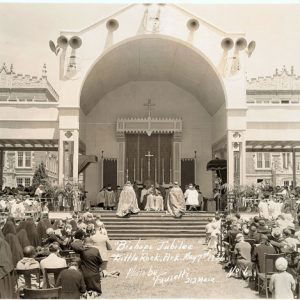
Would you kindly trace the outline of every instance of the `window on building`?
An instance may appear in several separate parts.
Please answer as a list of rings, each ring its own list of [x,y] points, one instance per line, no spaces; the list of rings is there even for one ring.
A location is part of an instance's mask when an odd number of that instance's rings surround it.
[[[17,186],[22,185],[23,185],[23,178],[16,178],[16,180]]]
[[[266,153],[260,152],[258,152],[256,156],[256,168],[259,169],[270,169],[271,167],[271,157],[269,152],[264,152]]]
[[[27,151],[26,153],[25,151],[25,167],[31,167],[31,152]]]
[[[292,164],[291,159],[291,153],[282,153],[283,167],[284,169],[288,169],[291,165]]]
[[[17,166],[20,167],[24,167],[29,168],[31,167],[31,163],[32,159],[31,156],[31,152],[29,151],[24,152],[22,151],[18,151],[17,154]]]
[[[25,178],[24,182],[24,186],[27,187],[29,187],[31,185],[31,181],[30,178]]]
[[[18,167],[22,167],[23,165],[23,154],[25,153],[21,152],[18,152]]]
[[[270,153],[264,153],[264,158],[265,168],[270,168]]]

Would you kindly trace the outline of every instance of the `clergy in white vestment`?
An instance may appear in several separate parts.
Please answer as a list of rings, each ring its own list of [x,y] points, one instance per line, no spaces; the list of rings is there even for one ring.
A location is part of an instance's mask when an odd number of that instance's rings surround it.
[[[259,216],[262,218],[267,219],[269,219],[269,209],[268,204],[265,199],[261,199],[258,205],[259,212]]]
[[[268,204],[268,208],[269,216],[271,219],[276,219],[278,215],[276,215],[276,205],[275,201],[274,201],[272,196],[270,196]]]
[[[199,206],[198,195],[198,193],[194,186],[191,183],[186,191],[185,190],[184,196],[186,200],[186,205],[189,206],[194,207]]]
[[[154,191],[150,191],[147,196],[147,200],[145,208],[146,211],[155,210],[155,196],[153,192]]]
[[[160,192],[158,190],[158,192],[155,198],[155,210],[158,211],[163,211],[164,209],[164,201],[162,196]]]
[[[139,212],[138,204],[135,191],[134,190],[130,182],[128,181],[124,186],[122,191],[120,195],[117,211],[116,215],[120,217],[128,217],[131,213],[135,214]]]
[[[281,216],[283,204],[278,198],[275,203],[275,207],[274,218],[277,219],[280,214]]]
[[[182,215],[185,213],[186,208],[185,199],[182,191],[177,182],[175,182],[173,187],[170,190],[167,200],[167,213],[172,215],[173,216],[178,218],[183,216]]]

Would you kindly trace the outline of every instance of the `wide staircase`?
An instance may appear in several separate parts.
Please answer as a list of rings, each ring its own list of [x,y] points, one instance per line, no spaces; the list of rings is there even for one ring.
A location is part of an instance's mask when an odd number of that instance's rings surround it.
[[[100,214],[103,222],[108,232],[110,239],[139,239],[174,238],[200,238],[205,236],[205,226],[208,222],[208,219],[214,216],[214,213],[206,212],[188,212],[181,218],[176,218],[166,215],[165,212],[149,212],[143,211],[136,215],[133,215],[129,218],[120,218],[116,216],[116,211],[92,210],[94,215]]]

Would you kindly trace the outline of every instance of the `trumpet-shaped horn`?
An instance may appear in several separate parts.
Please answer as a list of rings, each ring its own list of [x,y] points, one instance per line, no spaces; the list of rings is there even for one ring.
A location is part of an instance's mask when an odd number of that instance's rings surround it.
[[[68,38],[62,35],[60,36],[59,36],[57,40],[57,44],[60,48],[64,49],[67,48],[68,44]]]
[[[81,38],[77,36],[73,36],[69,41],[69,44],[72,49],[78,49],[82,44],[82,40]]]
[[[233,48],[234,44],[233,40],[230,38],[224,38],[221,43],[222,48],[227,51],[231,50]]]
[[[245,38],[240,38],[236,40],[235,45],[236,50],[240,51],[245,49],[247,46],[247,42]]]
[[[255,49],[256,47],[256,43],[255,41],[251,41],[248,45],[247,50],[248,57],[250,57]]]
[[[190,19],[189,21],[188,19],[187,26],[190,31],[194,31],[198,30],[199,26],[199,21],[195,19]]]
[[[106,26],[109,31],[115,31],[117,30],[119,26],[119,22],[115,19],[111,19],[106,22]]]

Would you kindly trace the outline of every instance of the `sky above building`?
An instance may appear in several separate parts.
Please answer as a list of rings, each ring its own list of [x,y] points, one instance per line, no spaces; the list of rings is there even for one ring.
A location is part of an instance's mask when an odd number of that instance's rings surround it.
[[[38,76],[42,74],[42,66],[46,62],[48,70],[48,77],[54,88],[58,89],[58,70],[56,70],[56,58],[50,50],[48,44],[49,40],[56,40],[60,31],[66,29],[79,30],[117,11],[127,4],[63,3],[50,4],[34,3],[21,4],[17,3],[0,3],[0,65],[4,62],[9,66],[12,62],[16,72]],[[292,64],[296,74],[300,75],[300,61],[299,57],[300,35],[300,4],[216,4],[212,5],[202,4],[180,4],[181,6],[209,22],[228,32],[245,32],[248,41],[255,40],[257,46],[251,58],[247,63],[247,78],[260,76],[273,75],[275,68],[281,69],[284,64],[289,70]]]

